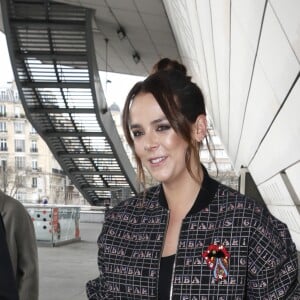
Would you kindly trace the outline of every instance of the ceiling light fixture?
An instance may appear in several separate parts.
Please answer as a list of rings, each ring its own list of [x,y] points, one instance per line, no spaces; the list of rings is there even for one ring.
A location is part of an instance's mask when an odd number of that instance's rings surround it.
[[[126,34],[124,28],[120,26],[118,30],[117,31],[118,36],[120,40],[123,40],[126,36]]]
[[[138,62],[139,64],[140,58],[139,54],[135,51],[132,56],[134,61],[137,65]]]

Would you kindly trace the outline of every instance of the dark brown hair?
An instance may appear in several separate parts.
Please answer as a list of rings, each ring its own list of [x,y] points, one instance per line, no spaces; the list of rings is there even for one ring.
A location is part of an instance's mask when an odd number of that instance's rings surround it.
[[[188,146],[186,157],[186,165],[189,172],[194,179],[199,180],[200,168],[201,170],[199,153],[200,143],[196,143],[192,136],[192,132],[191,127],[195,122],[198,116],[202,114],[206,115],[204,100],[202,93],[199,87],[194,83],[182,72],[171,69],[167,71],[159,71],[149,76],[143,81],[136,83],[129,93],[125,103],[122,118],[122,123],[125,136],[128,143],[134,153],[137,164],[137,170],[139,179],[142,184],[145,184],[145,174],[140,160],[135,152],[133,139],[130,130],[130,107],[132,102],[137,95],[143,93],[151,93],[158,103],[174,131],[182,137],[187,142]],[[191,167],[191,159],[193,155],[198,165],[198,174],[193,174]]]
[[[159,60],[152,68],[151,74],[152,74],[159,71],[166,70],[176,70],[183,73],[185,75],[187,75],[187,70],[185,66],[176,60],[174,60],[167,58],[163,58]]]

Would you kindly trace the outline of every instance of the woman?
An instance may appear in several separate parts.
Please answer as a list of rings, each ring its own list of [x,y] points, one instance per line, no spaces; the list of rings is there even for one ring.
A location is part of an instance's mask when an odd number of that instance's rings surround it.
[[[98,260],[100,277],[87,283],[87,292],[89,299],[278,299],[299,299],[299,287],[297,281],[297,258],[295,248],[286,226],[272,216],[264,207],[210,178],[199,160],[199,148],[206,135],[206,112],[201,90],[182,72],[171,70],[158,72],[149,76],[145,81],[137,83],[129,93],[124,107],[123,118],[123,126],[126,138],[136,157],[139,179],[145,184],[145,169],[160,183],[137,196],[124,201],[107,213],[106,220],[98,240],[99,249]]]

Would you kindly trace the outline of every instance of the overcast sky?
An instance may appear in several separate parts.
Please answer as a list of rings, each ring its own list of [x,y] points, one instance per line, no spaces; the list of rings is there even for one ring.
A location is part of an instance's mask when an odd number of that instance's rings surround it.
[[[0,33],[0,61],[1,59],[0,68],[0,85],[1,85],[8,82],[13,80],[13,73],[11,68],[10,59],[9,57],[7,48],[5,35],[1,32]]]
[[[119,105],[122,110],[123,104],[128,93],[135,83],[143,79],[142,77],[125,75],[124,74],[110,73],[100,72],[100,76],[107,102],[109,106],[114,102],[115,102]],[[9,82],[13,81],[14,78],[11,66],[7,48],[5,35],[0,31],[0,86],[2,86]],[[106,84],[106,79],[111,82]]]

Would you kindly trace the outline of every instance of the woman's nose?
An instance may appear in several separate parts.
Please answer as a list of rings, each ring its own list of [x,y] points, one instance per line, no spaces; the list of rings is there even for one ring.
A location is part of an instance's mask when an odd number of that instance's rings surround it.
[[[147,151],[151,151],[157,148],[157,146],[152,144],[153,145],[147,144],[145,145],[144,146],[144,150]]]
[[[148,136],[147,140],[145,141],[144,148],[145,151],[151,151],[155,150],[158,146],[158,142],[155,138],[155,137],[151,135],[152,136]]]

